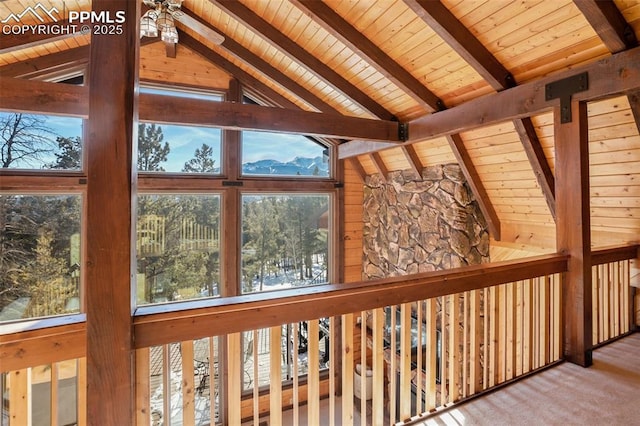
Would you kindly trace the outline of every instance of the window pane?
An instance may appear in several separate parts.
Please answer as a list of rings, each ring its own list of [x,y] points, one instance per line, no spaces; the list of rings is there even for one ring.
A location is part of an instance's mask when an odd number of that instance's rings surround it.
[[[326,283],[327,279],[329,195],[324,195],[243,195],[242,240],[242,293],[248,293]]]
[[[242,174],[247,175],[268,175],[291,176],[329,177],[329,170],[328,151],[326,147],[302,135],[277,133],[245,131],[242,134]]]
[[[140,93],[157,94],[167,96],[181,97],[186,98],[207,100],[219,102],[223,101],[223,95],[215,92],[198,90],[190,90],[186,88],[178,88],[162,86],[140,86]]]
[[[200,173],[216,174],[220,173],[220,145],[221,131],[217,128],[200,127],[145,123],[140,123],[138,129],[138,170],[149,172]]]
[[[144,304],[219,296],[219,235],[220,197],[216,195],[173,195],[142,195],[138,199],[137,242],[137,298],[138,304]]]
[[[78,118],[17,113],[0,113],[0,168],[23,169],[53,169],[76,170],[81,169],[82,131],[82,119]]]
[[[80,225],[81,197],[76,195],[52,196],[0,195],[0,322],[14,320],[80,312],[79,294],[80,272]]]

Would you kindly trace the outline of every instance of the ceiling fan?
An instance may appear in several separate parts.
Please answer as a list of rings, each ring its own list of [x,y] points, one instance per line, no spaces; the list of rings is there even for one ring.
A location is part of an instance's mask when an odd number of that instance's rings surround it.
[[[190,28],[211,42],[216,44],[220,44],[224,41],[224,37],[196,19],[181,10],[183,0],[143,0],[143,3],[152,9],[146,11],[140,19],[140,37],[156,37],[160,35],[161,40],[168,44],[175,45],[179,40],[179,38],[175,23],[177,21]]]

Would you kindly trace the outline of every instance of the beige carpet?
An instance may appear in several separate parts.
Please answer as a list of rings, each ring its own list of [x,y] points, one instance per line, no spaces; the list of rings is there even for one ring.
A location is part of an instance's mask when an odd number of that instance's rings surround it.
[[[569,363],[565,363],[515,383],[502,389],[439,414],[417,424],[422,425],[621,425],[640,425],[640,333],[636,333],[594,351],[592,368],[583,368]]]

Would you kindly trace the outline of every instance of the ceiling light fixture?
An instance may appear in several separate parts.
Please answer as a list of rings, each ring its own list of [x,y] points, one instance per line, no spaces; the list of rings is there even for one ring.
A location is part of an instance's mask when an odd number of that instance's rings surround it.
[[[190,28],[214,44],[220,44],[224,41],[224,37],[196,19],[188,15],[181,10],[183,0],[143,0],[144,5],[153,8],[147,11],[140,19],[140,38],[145,37],[156,37],[160,35],[162,41],[169,43],[178,43],[179,37],[175,22],[177,21]]]
[[[177,43],[179,39],[178,33],[174,21],[174,14],[178,13],[182,14],[183,12],[179,11],[183,0],[144,0],[144,4],[155,9],[146,12],[140,19],[140,37],[157,37],[159,32],[163,41],[173,43]]]

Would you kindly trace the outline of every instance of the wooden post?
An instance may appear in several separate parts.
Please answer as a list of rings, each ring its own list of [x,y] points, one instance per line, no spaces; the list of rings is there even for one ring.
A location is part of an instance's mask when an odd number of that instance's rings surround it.
[[[571,122],[561,123],[561,113],[559,105],[554,108],[554,120],[556,173],[557,251],[570,255],[566,277],[563,283],[563,313],[564,335],[563,352],[565,359],[573,363],[586,367],[592,365],[592,281],[591,260],[589,170],[587,106],[585,102],[571,101]]]
[[[85,268],[87,355],[87,424],[104,425],[121,425],[134,423],[134,367],[132,346],[132,304],[131,277],[135,270],[131,247],[135,237],[132,227],[132,207],[135,194],[135,179],[132,160],[136,135],[139,34],[137,33],[140,3],[126,0],[93,0],[91,9],[95,15],[115,17],[124,14],[124,22],[119,25],[123,34],[92,34],[89,76],[89,118],[84,140],[87,151],[86,241],[87,253]]]

